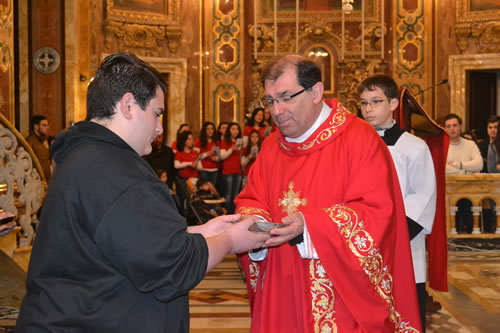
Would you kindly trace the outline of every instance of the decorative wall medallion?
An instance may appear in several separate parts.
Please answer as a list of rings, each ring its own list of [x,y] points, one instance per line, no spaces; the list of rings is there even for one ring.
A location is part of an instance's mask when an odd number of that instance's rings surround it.
[[[60,62],[60,56],[58,52],[54,48],[48,47],[42,47],[36,51],[33,57],[33,63],[36,70],[43,74],[50,74],[55,72],[59,68]]]

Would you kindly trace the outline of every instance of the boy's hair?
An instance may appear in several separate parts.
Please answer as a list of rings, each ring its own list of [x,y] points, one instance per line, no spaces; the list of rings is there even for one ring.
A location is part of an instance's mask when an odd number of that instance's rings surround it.
[[[129,53],[121,53],[108,56],[102,63],[98,69],[92,81],[89,83],[87,97],[87,111],[86,120],[113,118],[115,111],[115,107],[122,97],[128,92],[132,93],[136,102],[142,110],[145,110],[149,103],[156,95],[157,88],[160,87],[165,94],[167,87],[161,75],[157,70],[134,55]]]
[[[446,121],[450,120],[451,119],[457,119],[457,120],[460,126],[461,124],[462,126],[462,119],[457,115],[453,113],[451,113],[445,116],[443,121],[443,125],[445,125]]]
[[[500,117],[496,115],[492,115],[488,118],[488,122],[487,122],[488,124],[493,123],[495,123],[500,122]]]
[[[202,178],[199,178],[196,182],[196,186],[199,190],[202,186],[209,184],[209,181]]]
[[[369,77],[362,81],[358,88],[358,93],[361,94],[364,90],[373,91],[377,88],[381,89],[385,95],[389,99],[399,99],[399,91],[398,86],[392,77],[385,75],[381,74],[377,74]]]

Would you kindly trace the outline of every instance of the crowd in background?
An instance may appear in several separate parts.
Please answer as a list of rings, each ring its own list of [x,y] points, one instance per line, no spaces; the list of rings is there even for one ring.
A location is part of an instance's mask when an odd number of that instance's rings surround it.
[[[180,213],[184,216],[188,215],[189,203],[193,195],[200,190],[196,185],[197,180],[209,181],[213,194],[217,194],[225,199],[224,208],[226,213],[233,213],[235,209],[234,199],[247,182],[249,172],[261,148],[262,143],[269,134],[276,130],[269,111],[262,108],[256,108],[245,120],[243,131],[237,122],[221,122],[216,126],[213,122],[204,122],[198,135],[193,133],[189,124],[181,124],[177,132],[175,141],[170,144],[166,143],[164,135],[159,135],[152,144],[152,153],[144,157],[159,175],[165,175],[164,181],[171,190]],[[210,208],[212,212],[218,210]]]

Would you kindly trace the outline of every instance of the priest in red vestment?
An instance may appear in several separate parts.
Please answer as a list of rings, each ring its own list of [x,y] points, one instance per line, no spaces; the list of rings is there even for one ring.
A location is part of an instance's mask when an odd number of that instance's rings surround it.
[[[273,60],[262,73],[265,92],[263,104],[268,107],[279,129],[266,139],[250,173],[248,183],[236,200],[237,209],[239,213],[287,225],[270,231],[273,237],[266,242],[266,248],[239,256],[239,260],[246,276],[252,317],[251,333],[366,332],[419,332],[421,328],[415,288],[407,288],[415,284],[408,231],[400,188],[389,151],[379,136],[369,124],[350,113],[334,98],[326,103],[322,100],[323,87],[320,70],[314,63],[300,56],[288,55]]]

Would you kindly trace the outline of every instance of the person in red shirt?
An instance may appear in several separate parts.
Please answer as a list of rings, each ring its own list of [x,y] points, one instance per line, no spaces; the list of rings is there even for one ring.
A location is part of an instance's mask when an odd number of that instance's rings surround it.
[[[184,123],[180,125],[177,131],[176,138],[176,140],[172,142],[171,147],[175,154],[177,151],[177,144],[179,140],[180,134],[186,131],[190,131],[190,128],[188,124],[186,123]]]
[[[222,168],[223,162],[220,158],[220,145],[228,126],[228,122],[224,121],[220,122],[217,129],[216,138],[216,143],[217,149],[216,147],[217,159],[217,165],[218,169],[217,174],[217,180],[215,185],[217,190],[219,194],[220,195],[224,197],[225,196],[225,192],[224,183],[222,179]]]
[[[270,134],[276,131],[276,125],[273,120],[271,114],[271,113],[268,108],[265,108],[264,111],[264,118],[263,123],[266,128],[265,132],[264,133],[264,138],[268,136]]]
[[[221,141],[220,153],[220,157],[223,161],[222,174],[225,190],[226,208],[229,214],[233,213],[235,208],[234,204],[234,200],[240,189],[242,177],[241,164],[240,156],[243,143],[241,136],[241,130],[239,124],[232,122],[229,124],[224,136],[224,140]]]
[[[174,166],[177,170],[177,180],[178,188],[176,189],[183,209],[186,207],[187,193],[187,179],[194,177],[194,178],[198,177],[198,168],[199,160],[197,159],[199,154],[194,148],[194,139],[192,133],[188,131],[180,133],[177,145],[178,151],[175,153]]]
[[[200,153],[201,167],[199,172],[199,176],[215,185],[217,178],[217,172],[218,168],[217,161],[215,126],[212,122],[205,122],[202,127],[199,138],[195,142],[195,149]]]
[[[198,177],[198,152],[194,148],[194,139],[192,134],[189,130],[181,133],[177,146],[178,150],[175,154],[175,158],[174,165],[178,172],[179,176],[185,179],[193,177]]]
[[[266,129],[263,122],[264,120],[264,109],[262,108],[255,108],[253,111],[251,116],[247,124],[244,128],[243,137],[244,146],[248,145],[248,140],[250,132],[254,130],[258,131],[262,140],[264,137],[264,133]]]
[[[262,141],[259,132],[256,130],[252,130],[254,131],[250,132],[248,145],[244,149],[243,154],[241,158],[241,164],[243,168],[243,173],[242,188],[244,188],[247,182],[250,169],[253,164],[254,163],[258,153],[260,150]]]

